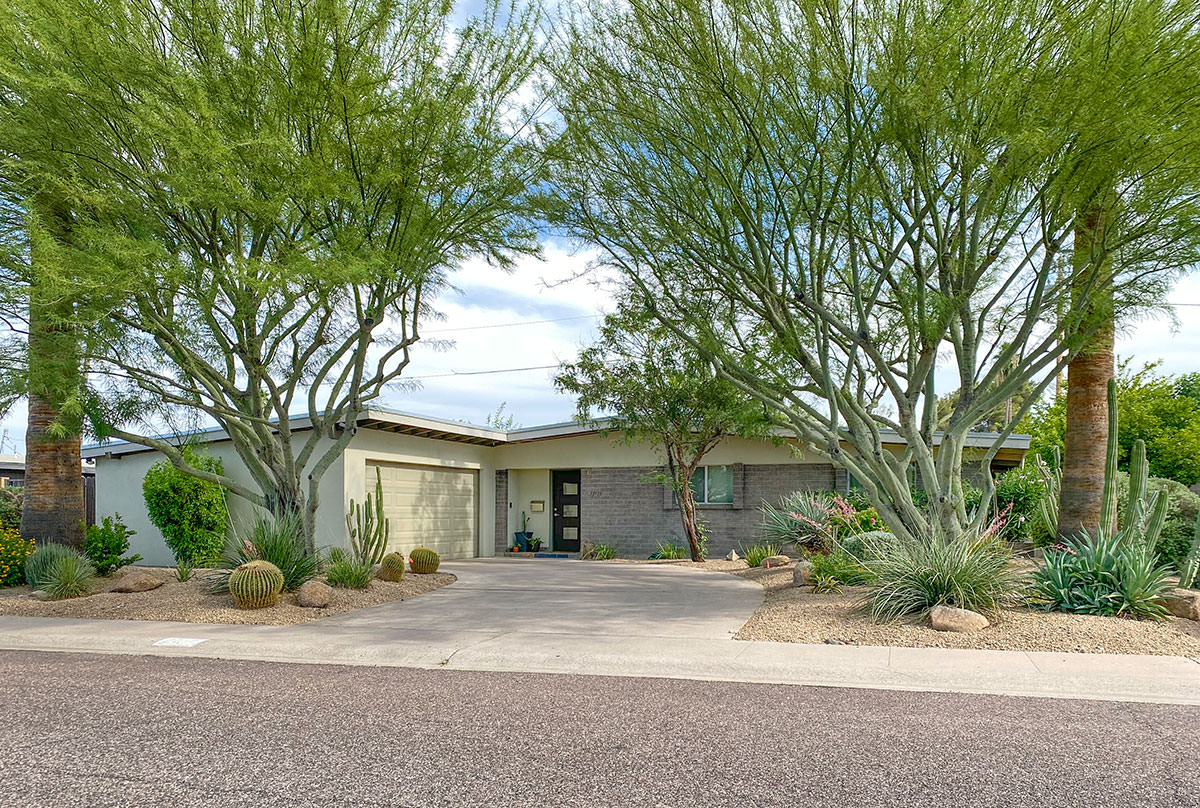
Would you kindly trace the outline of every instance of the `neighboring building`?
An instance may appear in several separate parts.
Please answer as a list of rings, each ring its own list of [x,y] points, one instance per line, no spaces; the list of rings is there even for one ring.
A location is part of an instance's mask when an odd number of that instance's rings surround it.
[[[22,488],[25,483],[25,463],[23,455],[0,454],[0,488]],[[96,515],[95,474],[95,465],[85,461],[82,470],[84,488],[86,524],[91,525],[95,523]]]
[[[373,408],[359,420],[353,440],[323,477],[317,519],[318,543],[323,546],[346,546],[348,539],[345,515],[350,498],[360,502],[375,489],[377,469],[382,480],[392,548],[405,552],[424,544],[449,559],[503,554],[526,517],[530,531],[544,540],[545,549],[574,553],[586,542],[614,544],[627,557],[647,557],[661,540],[678,540],[683,532],[672,492],[652,477],[665,471],[662,452],[650,444],[626,444],[593,428],[570,423],[503,431]],[[798,489],[846,491],[851,484],[845,473],[796,445],[729,438],[707,454],[695,484],[714,553],[755,541],[763,501],[773,502]],[[95,459],[97,471],[97,505],[101,516],[118,512],[136,533],[132,549],[151,564],[173,564],[171,553],[148,518],[142,496],[142,477],[162,455],[137,444],[117,442],[85,447],[84,456]],[[246,473],[224,433],[215,429],[197,436],[235,479],[246,479]],[[1027,436],[1009,437],[992,467],[998,471],[1020,463],[1030,442]],[[231,497],[235,528],[253,509]],[[970,445],[989,446],[993,437],[972,434]]]

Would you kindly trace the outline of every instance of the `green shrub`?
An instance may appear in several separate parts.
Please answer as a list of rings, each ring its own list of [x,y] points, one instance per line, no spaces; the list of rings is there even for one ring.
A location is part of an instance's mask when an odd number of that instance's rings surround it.
[[[812,574],[814,580],[825,579],[835,582],[840,585],[857,585],[865,583],[870,579],[870,573],[859,557],[855,557],[841,547],[836,547],[827,554],[813,554],[809,559],[813,565]]]
[[[1085,535],[1064,540],[1061,550],[1048,551],[1033,576],[1032,599],[1048,610],[1095,615],[1125,616],[1140,619],[1163,619],[1167,613],[1160,597],[1171,587],[1168,581],[1169,569],[1157,562],[1153,553],[1122,541],[1120,536],[1109,536],[1101,530],[1095,537]]]
[[[284,577],[283,591],[292,592],[317,575],[320,567],[320,560],[318,556],[307,551],[300,519],[296,514],[282,517],[265,516],[256,520],[248,538],[232,537],[227,543],[222,559],[225,569],[210,577],[210,592],[227,592],[227,576],[232,569],[253,560],[268,561],[280,570]]]
[[[1011,509],[1005,521],[1003,535],[1009,541],[1029,542],[1037,546],[1043,546],[1052,542],[1054,538],[1046,528],[1039,514],[1040,505],[1047,494],[1045,478],[1031,462],[1008,470],[996,482],[996,500],[1000,513],[1011,505]]]
[[[54,559],[47,568],[40,588],[44,590],[48,599],[57,600],[77,597],[89,593],[89,585],[97,572],[84,556],[74,552]]]
[[[369,586],[371,579],[371,564],[366,560],[344,553],[332,558],[326,570],[326,580],[330,586],[339,588],[364,589]]]
[[[1167,514],[1156,547],[1160,563],[1168,564],[1178,572],[1191,546],[1196,521],[1200,511],[1200,497],[1182,484],[1168,479],[1151,477],[1147,481],[1146,499],[1157,493],[1168,498]],[[1129,485],[1129,475],[1125,472],[1119,472],[1118,489],[1118,513],[1124,513],[1128,501]]]
[[[655,553],[650,556],[650,559],[670,559],[674,560],[690,558],[690,553],[688,549],[670,540],[666,540],[657,544]]]
[[[25,560],[25,575],[26,583],[35,590],[44,588],[49,579],[50,569],[58,559],[73,556],[83,557],[74,549],[65,545],[53,543],[48,543],[37,548]]]
[[[121,557],[129,548],[129,537],[136,533],[128,528],[121,520],[119,513],[111,517],[104,517],[100,525],[92,525],[87,528],[83,546],[84,552],[100,576],[108,576],[115,570],[127,565],[134,564],[142,558],[139,554]]]
[[[194,565],[189,560],[181,560],[176,563],[175,573],[177,580],[181,582],[187,582],[191,580],[195,569]]]
[[[869,574],[867,585],[871,587],[864,603],[866,611],[876,620],[887,621],[909,616],[921,616],[939,604],[993,614],[1002,606],[1016,601],[1021,581],[1009,566],[1011,555],[1005,542],[993,536],[947,540],[923,538],[906,540],[885,533],[887,539],[868,540],[867,555],[863,562]]]
[[[617,557],[617,546],[608,544],[594,544],[588,551],[585,558],[593,560],[610,560]]]
[[[781,554],[782,550],[781,546],[774,543],[768,542],[753,545],[748,548],[743,549],[742,554],[744,558],[750,567],[759,567],[766,558],[772,556]]]
[[[223,489],[220,485],[200,479],[177,469],[168,461],[161,461],[151,467],[144,478],[143,493],[150,521],[161,531],[165,541],[177,560],[186,560],[196,564],[206,563],[220,555],[228,525],[228,513]],[[186,446],[182,451],[189,464],[201,470],[219,474],[224,473],[221,461]]]
[[[19,531],[22,514],[24,487],[2,487],[0,491],[0,530],[10,530]]]
[[[25,584],[25,562],[29,555],[34,552],[35,546],[33,540],[22,539],[18,530],[7,527],[0,527],[0,589]]]
[[[828,549],[833,539],[833,521],[834,511],[828,502],[826,494],[800,490],[782,498],[779,507],[763,502],[761,532],[767,541],[776,545],[794,544],[799,548],[820,552]]]

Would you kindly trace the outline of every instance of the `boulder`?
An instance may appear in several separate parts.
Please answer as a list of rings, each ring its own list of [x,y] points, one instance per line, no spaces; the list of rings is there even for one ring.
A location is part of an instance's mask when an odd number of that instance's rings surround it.
[[[990,625],[988,619],[983,615],[973,611],[942,605],[937,605],[930,612],[931,625],[935,630],[952,632],[969,633],[981,630]]]
[[[813,576],[812,571],[814,567],[813,561],[803,560],[796,565],[793,574],[794,585],[798,587],[806,587],[811,586]]]
[[[740,559],[740,557],[736,551],[736,550],[731,549],[725,557],[725,560],[730,561],[736,561]]]
[[[325,608],[329,606],[332,600],[333,590],[329,585],[317,580],[310,580],[299,587],[296,593],[297,604],[302,607],[309,608]]]
[[[143,569],[133,568],[124,573],[120,579],[111,587],[110,591],[118,593],[133,593],[153,590],[163,585],[164,581],[153,573]]]
[[[761,566],[765,568],[776,568],[785,566],[791,563],[791,559],[785,555],[774,555],[763,559]]]
[[[1178,617],[1200,622],[1200,591],[1189,589],[1176,589],[1163,595],[1163,602],[1170,613]]]

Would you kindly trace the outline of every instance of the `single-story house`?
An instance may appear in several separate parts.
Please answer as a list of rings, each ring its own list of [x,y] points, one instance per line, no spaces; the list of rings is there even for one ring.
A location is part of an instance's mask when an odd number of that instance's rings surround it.
[[[507,431],[374,408],[362,415],[350,444],[322,478],[317,522],[318,544],[343,547],[349,542],[345,516],[350,498],[361,503],[382,478],[384,509],[390,523],[390,546],[403,552],[424,544],[448,559],[501,555],[524,524],[549,550],[576,553],[583,542],[615,544],[623,556],[647,557],[661,540],[678,540],[682,531],[673,492],[651,477],[664,470],[665,456],[652,444],[631,444],[602,433],[602,425],[563,423]],[[753,542],[760,524],[760,506],[799,489],[847,491],[852,484],[845,473],[794,443],[733,438],[722,442],[707,455],[695,482],[700,509],[709,529],[711,550],[721,551]],[[84,454],[96,462],[97,511],[102,515],[117,513],[137,532],[131,547],[150,564],[173,564],[172,555],[148,517],[142,496],[142,479],[151,465],[162,459],[160,453],[132,443],[112,442],[85,447]],[[225,434],[218,429],[190,437],[222,460],[227,474],[240,479],[247,476]],[[1029,445],[1028,435],[1008,438],[992,464],[995,472],[1020,464]],[[230,497],[235,523],[250,510]],[[989,446],[996,436],[973,435],[972,445]]]

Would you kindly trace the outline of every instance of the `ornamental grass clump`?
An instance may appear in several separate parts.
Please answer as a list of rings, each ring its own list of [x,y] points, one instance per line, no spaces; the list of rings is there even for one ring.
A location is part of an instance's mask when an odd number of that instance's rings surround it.
[[[77,553],[72,553],[55,558],[45,571],[41,588],[49,600],[58,600],[72,598],[88,594],[91,583],[97,571],[85,557]]]
[[[76,550],[65,545],[54,543],[46,543],[38,548],[25,559],[24,572],[27,585],[36,590],[45,588],[45,584],[49,581],[50,571],[58,560],[70,556],[82,557]]]
[[[1021,577],[1010,567],[1011,553],[1006,544],[991,530],[977,537],[906,539],[888,534],[875,534],[865,542],[863,565],[868,575],[867,584],[870,588],[863,602],[864,609],[874,619],[881,622],[926,615],[935,605],[946,605],[994,615],[1000,608],[1017,602],[1022,588]]]
[[[761,533],[770,542],[776,545],[793,543],[799,549],[815,552],[827,552],[834,538],[832,523],[835,513],[834,509],[822,494],[800,490],[781,499],[779,507],[763,502]]]
[[[329,563],[326,569],[326,581],[331,587],[351,589],[365,589],[369,587],[372,576],[372,566],[369,561],[344,552],[331,553]]]
[[[222,562],[226,569],[218,570],[207,578],[209,591],[213,593],[223,593],[228,591],[228,577],[232,569],[253,560],[263,560],[269,562],[279,569],[284,578],[283,591],[292,592],[319,573],[320,558],[306,549],[300,516],[270,517],[257,519],[248,537],[231,537],[222,556]]]
[[[764,559],[783,553],[779,544],[769,542],[767,543],[756,544],[742,550],[742,556],[750,567],[760,567]]]

